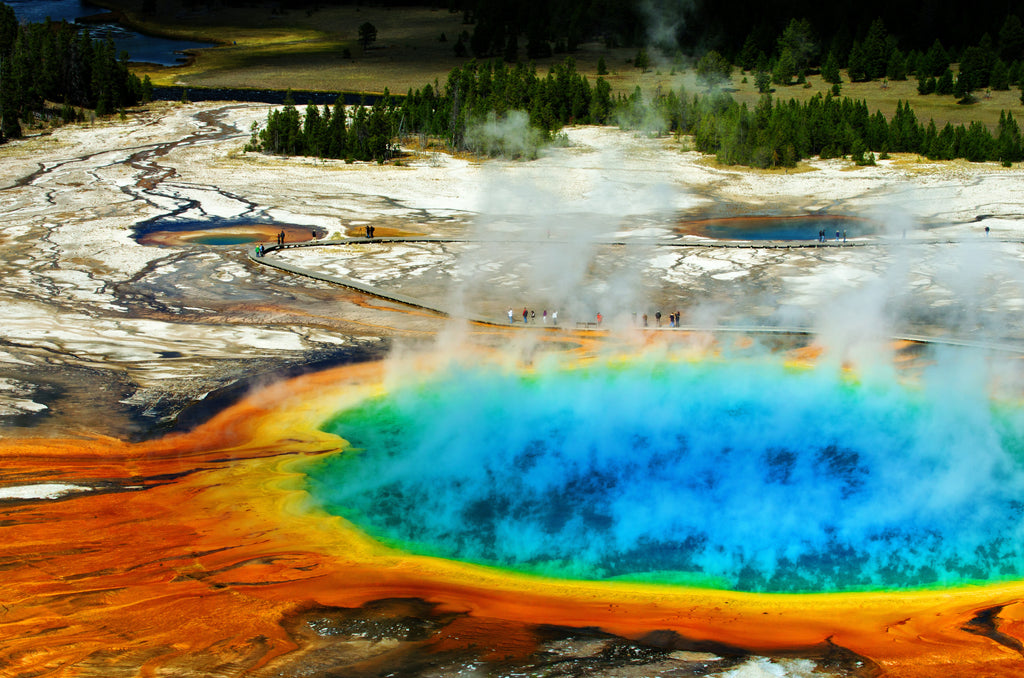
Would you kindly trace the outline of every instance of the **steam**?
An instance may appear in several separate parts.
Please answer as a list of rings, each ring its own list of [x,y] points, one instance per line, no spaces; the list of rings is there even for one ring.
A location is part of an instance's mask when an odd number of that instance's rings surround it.
[[[468,147],[474,152],[492,156],[500,156],[508,158],[535,158],[543,140],[541,132],[530,125],[529,116],[526,112],[514,110],[501,117],[491,111],[485,119],[467,128],[465,141]]]
[[[668,0],[643,0],[638,4],[638,8],[646,19],[649,44],[665,50],[675,49],[678,44],[678,34],[685,24],[687,11],[692,7],[693,3],[688,1]]]
[[[856,383],[835,370],[791,370],[774,361],[741,359],[698,363],[659,359],[623,367],[541,370],[529,378],[502,369],[454,369],[420,386],[401,389],[339,417],[336,430],[359,450],[330,460],[315,476],[315,495],[380,538],[422,552],[553,575],[598,579],[628,577],[762,591],[846,590],[960,583],[1024,575],[1024,500],[1024,412],[988,400],[990,366],[986,355],[970,351],[949,370],[942,354],[914,389],[881,374]]]
[[[595,322],[599,312],[607,322],[606,327],[625,324],[650,294],[645,285],[651,250],[644,246],[650,238],[631,227],[631,221],[674,213],[673,194],[659,182],[637,184],[626,170],[609,170],[623,165],[623,159],[612,154],[602,155],[596,163],[592,153],[565,153],[544,157],[532,164],[497,162],[490,166],[479,195],[478,214],[466,238],[472,243],[461,253],[453,270],[449,306],[470,316],[475,309],[503,321],[509,307],[520,325],[524,306],[533,324],[541,328],[547,310],[549,326],[556,310],[560,326],[574,327],[577,322]],[[474,307],[482,296],[490,307]],[[547,171],[560,177],[558,182],[549,181]],[[630,242],[630,247],[614,246],[612,242]],[[505,297],[494,298],[494,291],[504,291]]]

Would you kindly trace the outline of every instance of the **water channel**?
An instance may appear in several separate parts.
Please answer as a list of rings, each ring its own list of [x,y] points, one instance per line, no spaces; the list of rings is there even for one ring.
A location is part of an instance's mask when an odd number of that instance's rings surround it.
[[[185,50],[213,47],[213,43],[208,43],[164,38],[142,34],[114,23],[89,23],[86,28],[94,38],[101,39],[112,38],[118,51],[128,52],[130,61],[153,63],[165,66],[176,66],[186,60]],[[74,22],[81,18],[105,13],[106,9],[78,0],[7,0],[19,21],[33,23],[48,20]]]

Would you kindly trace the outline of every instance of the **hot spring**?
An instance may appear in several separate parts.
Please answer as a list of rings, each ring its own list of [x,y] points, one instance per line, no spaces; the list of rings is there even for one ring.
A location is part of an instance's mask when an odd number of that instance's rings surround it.
[[[453,368],[373,397],[337,413],[324,428],[351,443],[344,452],[317,462],[308,472],[307,487],[321,507],[348,520],[384,544],[407,552],[472,562],[534,575],[591,580],[623,580],[763,592],[823,592],[953,586],[1022,578],[1024,570],[1024,413],[1018,403],[990,397],[984,356],[963,349],[954,368],[927,367],[910,380],[888,368],[859,374],[836,367],[798,365],[773,359],[618,361],[523,371],[483,366]]]
[[[677,228],[678,233],[719,240],[777,241],[817,241],[820,231],[824,231],[827,241],[834,240],[837,233],[852,238],[858,238],[877,235],[881,229],[879,224],[860,218],[828,215],[795,217],[763,216],[753,216],[693,219],[681,222]]]

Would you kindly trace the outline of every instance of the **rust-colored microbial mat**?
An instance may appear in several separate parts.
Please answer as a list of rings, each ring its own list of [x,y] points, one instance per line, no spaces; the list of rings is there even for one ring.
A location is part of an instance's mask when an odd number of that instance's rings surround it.
[[[922,386],[898,387],[840,368],[824,378],[812,350],[783,359],[613,360],[546,368],[409,366],[397,372],[418,375],[406,383],[383,363],[342,367],[285,381],[254,393],[193,431],[135,445],[108,439],[7,441],[0,448],[0,471],[6,487],[60,482],[80,487],[59,499],[7,500],[0,518],[0,672],[4,675],[279,675],[309,648],[297,621],[315,612],[329,625],[356,608],[418,621],[422,653],[472,645],[484,662],[528,655],[542,626],[587,628],[630,638],[672,637],[678,647],[727,647],[764,654],[819,654],[826,645],[857,654],[869,671],[889,676],[1019,676],[1024,669],[1024,594],[1020,532],[928,540],[912,532],[927,511],[932,531],[956,524],[962,532],[1019,520],[1020,461],[1007,443],[1020,436],[1013,406],[984,402],[923,447],[907,441],[905,465],[874,458],[858,431],[915,426],[917,435],[950,417]],[[737,523],[744,504],[763,513],[796,501],[782,489],[837,491],[837,514],[804,516],[819,532],[792,531],[789,544],[745,550],[757,531],[719,531],[716,524]],[[890,497],[892,504],[920,503],[915,519],[864,493],[976,473],[1003,483],[989,502],[944,486],[946,506],[975,506],[981,515],[953,515],[918,491]],[[438,492],[475,483],[500,468],[517,497],[459,505],[420,492],[424,475]],[[591,502],[581,533],[567,520],[521,506],[536,491],[538,497],[579,496]],[[731,424],[704,419],[739,412],[754,454],[710,447],[701,430],[728,431]],[[561,540],[589,533],[591,547],[567,556],[537,537],[538,525],[507,518],[533,515]],[[676,479],[678,502],[719,501],[717,512],[694,502],[676,517],[660,479],[689,469],[713,491]],[[996,451],[972,450],[965,466],[931,463],[976,442],[956,435],[976,422]],[[634,525],[631,503],[640,491],[649,523],[664,517],[662,545]],[[798,440],[779,433],[810,428],[820,440],[811,455],[800,457]],[[420,529],[406,530],[398,516],[415,503]],[[449,543],[439,525],[460,520],[465,534]],[[760,459],[748,482],[735,482],[746,457]],[[546,464],[577,480],[559,490],[554,478]],[[364,656],[355,675],[387,671]],[[966,563],[964,551],[988,548],[990,556]],[[490,417],[500,424],[473,430],[469,422]],[[415,454],[430,454],[434,469],[417,465]],[[659,403],[682,407],[644,416]],[[407,505],[384,502],[401,489]],[[872,509],[895,523],[873,522]],[[453,417],[460,426],[431,428]],[[582,436],[585,453],[571,458]],[[586,485],[587,476],[610,480]],[[651,402],[640,393],[655,388]]]

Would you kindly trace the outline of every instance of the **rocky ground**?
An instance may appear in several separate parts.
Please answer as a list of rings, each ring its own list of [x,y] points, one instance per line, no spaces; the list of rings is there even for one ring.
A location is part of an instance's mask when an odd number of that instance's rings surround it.
[[[372,222],[379,236],[440,236],[463,239],[461,243],[327,247],[288,252],[293,263],[344,275],[501,321],[508,307],[560,310],[563,324],[588,320],[599,311],[614,325],[629,327],[634,314],[681,311],[687,324],[793,327],[843,335],[853,317],[859,332],[913,333],[978,341],[1016,341],[1023,336],[1017,313],[1024,301],[1020,266],[1024,200],[1018,190],[1023,170],[964,164],[931,164],[907,157],[856,170],[844,161],[813,162],[800,173],[757,173],[713,166],[670,139],[649,139],[605,128],[570,128],[567,147],[552,149],[533,162],[479,161],[436,152],[414,152],[394,166],[243,154],[252,123],[265,120],[265,105],[214,104],[154,104],[124,120],[70,127],[0,146],[0,199],[4,321],[0,339],[0,415],[7,436],[102,433],[125,437],[150,435],[173,424],[180,411],[218,389],[284,370],[380,355],[397,339],[421,340],[441,330],[442,319],[250,263],[243,244],[211,245],[192,239],[202,232],[261,231],[269,242],[283,228],[289,240],[362,235]],[[686,219],[748,215],[850,215],[875,221],[872,235],[851,230],[848,248],[713,248],[686,228]]]

